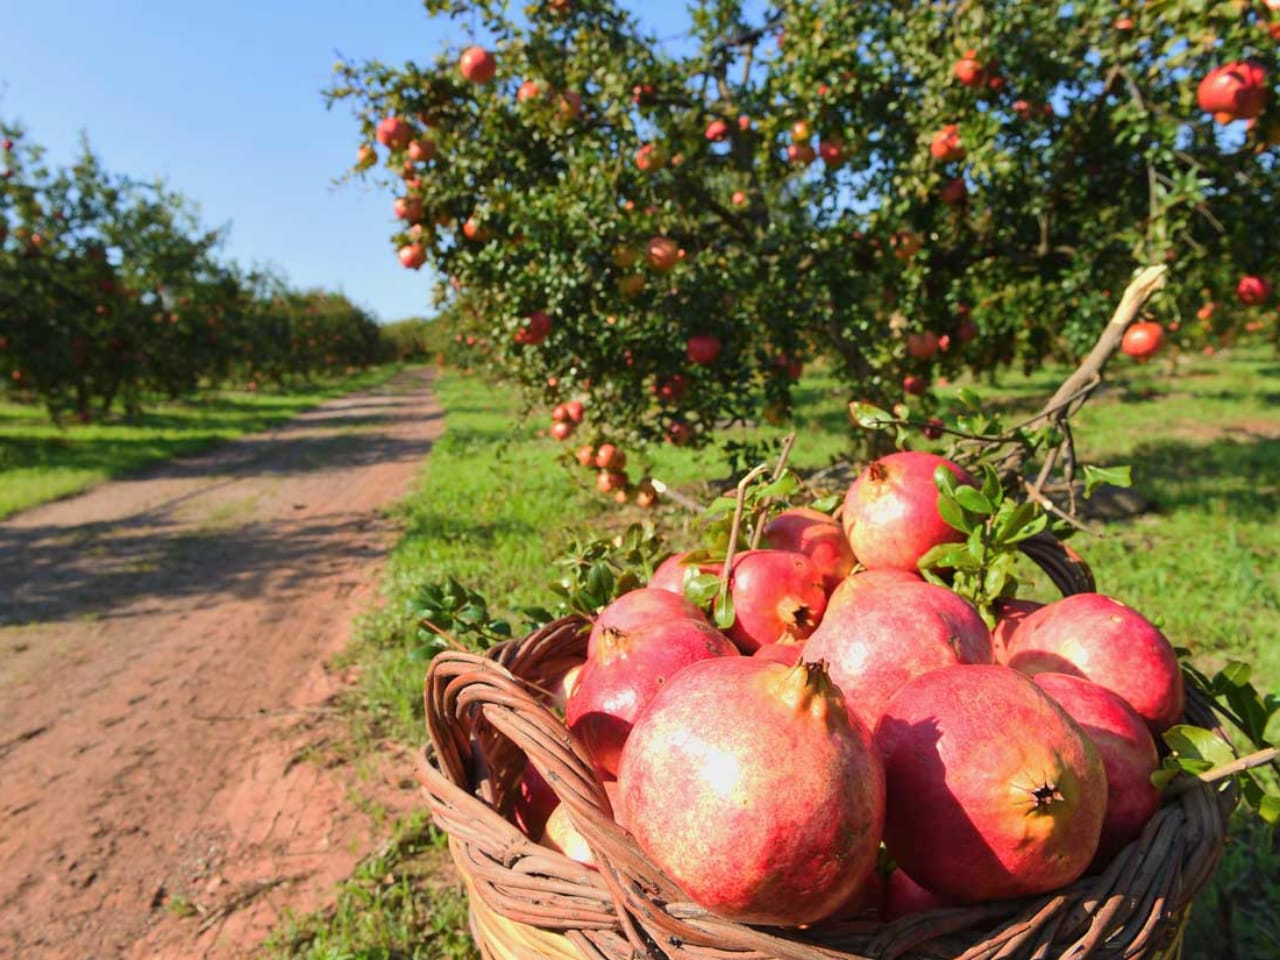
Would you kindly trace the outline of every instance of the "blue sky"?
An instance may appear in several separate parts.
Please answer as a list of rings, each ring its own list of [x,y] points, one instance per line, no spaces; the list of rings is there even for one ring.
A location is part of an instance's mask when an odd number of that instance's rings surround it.
[[[456,46],[465,35],[462,23],[429,19],[417,0],[311,0],[223,0],[201,3],[158,0],[0,0],[0,117],[23,122],[33,140],[48,148],[54,163],[71,159],[83,129],[109,169],[143,179],[159,176],[198,204],[208,224],[232,223],[227,254],[244,263],[268,263],[283,271],[294,285],[337,287],[385,320],[428,313],[430,276],[402,269],[391,246],[391,196],[358,185],[332,186],[354,157],[357,126],[344,104],[326,112],[321,96],[336,58],[429,61],[451,38]],[[646,0],[646,20],[661,36],[680,31],[685,19],[681,0]]]

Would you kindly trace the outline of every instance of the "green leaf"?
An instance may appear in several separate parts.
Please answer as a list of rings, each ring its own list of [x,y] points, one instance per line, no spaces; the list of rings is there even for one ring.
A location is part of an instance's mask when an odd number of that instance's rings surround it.
[[[971,410],[978,410],[981,406],[981,400],[978,394],[968,388],[959,388],[954,395],[955,399],[963,406]]]
[[[944,465],[940,465],[935,469],[933,477],[935,484],[940,492],[948,495],[954,497],[957,487],[960,485],[954,473]]]
[[[876,429],[887,423],[893,422],[896,418],[890,413],[877,406],[863,402],[855,402],[850,404],[850,415],[856,425],[866,429]]]
[[[842,494],[834,494],[829,496],[818,499],[809,504],[810,508],[826,514],[831,514],[843,501],[846,495]]]
[[[700,607],[705,607],[718,593],[720,586],[720,578],[714,574],[694,572],[693,576],[686,575],[684,586],[684,595],[691,602]]]
[[[1205,765],[1199,772],[1230,762],[1234,759],[1230,746],[1214,733],[1206,729],[1187,724],[1180,724],[1167,729],[1162,735],[1165,742],[1178,758],[1184,769],[1191,769],[1202,761]]]
[[[1270,825],[1274,825],[1280,822],[1280,798],[1269,794],[1263,796],[1260,801],[1256,806],[1257,813],[1263,821]]]
[[[760,488],[757,494],[758,499],[769,498],[785,498],[795,491],[799,486],[799,478],[792,472],[787,470],[778,479],[767,484]]]
[[[1183,770],[1173,758],[1166,758],[1163,766],[1152,773],[1150,779],[1153,785],[1159,790],[1163,790],[1174,780],[1178,777]]]
[[[1084,495],[1086,499],[1090,497],[1098,486],[1104,484],[1127,488],[1132,486],[1131,467],[1127,465],[1108,468],[1087,464],[1083,467],[1085,484]]]
[[[917,565],[923,570],[936,568],[943,569],[951,569],[959,567],[965,564],[968,558],[968,543],[954,544],[938,544],[923,555]]]
[[[940,493],[937,506],[939,514],[948,525],[960,532],[967,534],[975,527],[975,523],[967,516],[965,512],[956,501],[945,493]]]
[[[998,474],[990,465],[983,464],[983,472],[982,495],[994,504],[999,504],[1003,498],[1003,490],[1000,484]]]
[[[1217,674],[1227,683],[1233,686],[1242,687],[1248,683],[1252,675],[1252,666],[1245,662],[1232,660]]]
[[[713,619],[715,626],[721,630],[726,630],[733,626],[735,615],[732,593],[726,592],[722,594],[717,594],[713,607]]]
[[[954,495],[956,501],[967,511],[984,516],[990,516],[995,510],[993,503],[980,491],[972,487],[962,485],[957,488]]]

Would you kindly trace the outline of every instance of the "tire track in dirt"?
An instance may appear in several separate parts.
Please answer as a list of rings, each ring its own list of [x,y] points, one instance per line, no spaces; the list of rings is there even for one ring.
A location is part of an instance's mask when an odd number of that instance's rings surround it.
[[[324,670],[326,659],[346,645],[352,616],[369,604],[392,528],[380,509],[401,498],[443,424],[426,371],[410,371],[374,390],[331,401],[281,427],[13,517],[0,525],[0,955],[71,958],[244,956],[286,905],[301,910],[317,907],[370,844],[372,820],[352,807],[348,791],[379,788],[350,768],[299,761],[343,726],[327,706],[344,683]],[[414,795],[382,784],[381,800],[409,805]],[[178,904],[196,913],[183,920]]]

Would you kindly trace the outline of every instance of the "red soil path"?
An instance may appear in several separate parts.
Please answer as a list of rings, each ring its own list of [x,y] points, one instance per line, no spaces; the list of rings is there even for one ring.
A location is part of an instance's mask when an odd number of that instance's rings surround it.
[[[282,908],[315,909],[372,843],[373,821],[352,802],[354,793],[394,807],[414,802],[408,783],[388,786],[401,766],[389,755],[382,771],[314,761],[346,728],[329,706],[347,679],[326,670],[326,660],[346,644],[353,615],[369,606],[392,527],[380,510],[402,497],[443,424],[424,372],[410,372],[377,389],[332,401],[281,427],[0,522],[0,956],[71,958],[244,957],[271,927]]]

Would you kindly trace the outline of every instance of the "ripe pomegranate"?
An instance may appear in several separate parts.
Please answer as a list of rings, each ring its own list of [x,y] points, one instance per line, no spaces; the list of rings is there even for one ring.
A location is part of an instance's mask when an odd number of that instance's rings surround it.
[[[918,573],[890,568],[875,570],[860,570],[846,577],[829,595],[824,619],[831,616],[836,609],[849,601],[858,591],[870,588],[874,589],[888,585],[904,583],[919,583],[924,581]]]
[[[526,766],[517,787],[517,792],[513,804],[513,814],[516,825],[529,837],[536,838],[541,835],[546,825],[547,820],[560,801],[555,793],[533,764],[526,761]]]
[[[1041,602],[1012,599],[1002,599],[996,601],[994,609],[996,622],[991,631],[993,653],[997,663],[1007,663],[1006,647],[1008,639],[1017,628],[1030,614],[1044,606]]]
[[[906,393],[912,395],[922,395],[928,390],[928,382],[925,378],[915,375],[907,375],[903,380],[903,388]]]
[[[490,52],[479,46],[471,46],[462,53],[459,62],[459,70],[463,77],[470,82],[480,85],[487,84],[493,80],[496,74],[496,60]]]
[[[676,446],[685,446],[695,441],[696,433],[694,427],[686,422],[676,420],[672,422],[667,428],[667,441]]]
[[[561,803],[554,808],[546,821],[544,833],[538,842],[547,847],[563,854],[570,859],[587,866],[595,866],[594,856],[585,839],[573,824],[566,806]]]
[[[1152,321],[1144,321],[1132,324],[1125,332],[1121,344],[1121,351],[1138,360],[1145,360],[1160,350],[1164,343],[1164,331],[1160,324]]]
[[[1197,95],[1200,108],[1213,114],[1216,122],[1225,124],[1237,119],[1251,119],[1263,111],[1267,97],[1266,69],[1256,63],[1237,61],[1212,69],[1202,80],[1198,87]]]
[[[818,154],[827,166],[837,166],[843,163],[845,159],[845,143],[837,137],[829,136],[819,141]]]
[[[566,725],[590,755],[595,766],[604,776],[615,777],[624,744],[638,718],[661,689],[689,664],[712,657],[738,656],[738,650],[725,635],[700,618],[653,621],[643,627],[625,633],[612,631],[602,633],[581,671],[566,710]]]
[[[965,181],[961,178],[953,178],[943,185],[939,194],[941,201],[948,206],[956,207],[964,205],[968,199],[968,190]]]
[[[706,139],[711,142],[721,142],[725,140],[729,133],[729,127],[725,120],[717,119],[710,122],[706,128],[705,133]]]
[[[748,550],[734,557],[730,575],[729,587],[735,609],[735,621],[728,631],[729,635],[744,653],[750,653],[762,645],[781,642],[798,642],[809,637],[821,621],[827,604],[822,575],[806,555],[780,550]]]
[[[622,469],[626,464],[626,453],[611,443],[606,442],[598,448],[595,462],[596,466],[602,469]]]
[[[910,333],[906,341],[908,354],[915,359],[928,360],[934,356],[938,348],[938,336],[930,331]]]
[[[600,470],[597,475],[596,484],[599,491],[603,493],[625,492],[629,482],[627,475],[624,471],[612,470]]]
[[[799,166],[806,166],[814,162],[816,158],[816,153],[812,145],[806,142],[789,144],[786,148],[786,157],[789,163]]]
[[[921,582],[892,584],[854,591],[835,610],[829,611],[805,644],[803,659],[807,662],[825,661],[834,682],[843,690],[848,711],[873,730],[888,700],[911,679],[937,669],[958,664],[989,664],[993,662],[989,629],[971,604],[942,586]]]
[[[530,101],[539,99],[542,95],[542,91],[540,86],[535,80],[524,80],[517,90],[516,98],[518,103],[525,103]]]
[[[847,717],[839,694],[819,665],[790,667],[750,658],[714,658],[686,668],[658,694],[635,727],[622,758],[618,787],[628,826],[643,850],[692,900],[723,917],[746,923],[798,925],[827,917],[852,898],[873,871],[884,815],[884,776],[865,727]]]
[[[576,400],[571,400],[564,405],[567,417],[572,423],[579,424],[583,422],[585,409],[582,401]]]
[[[393,204],[393,210],[397,218],[412,222],[420,220],[423,215],[423,206],[421,200],[415,197],[398,197]]]
[[[976,58],[976,51],[969,50],[954,64],[953,72],[958,81],[966,87],[972,87],[981,86],[985,80],[985,75],[982,64]]]
[[[668,403],[676,403],[682,398],[687,388],[687,381],[681,374],[673,374],[668,376],[662,377],[655,381],[653,388],[654,394],[662,401]]]
[[[379,121],[376,128],[376,138],[378,142],[392,150],[396,150],[404,148],[410,140],[412,132],[407,122],[397,116],[388,116]]]
[[[666,559],[656,568],[649,582],[649,589],[669,591],[683,597],[683,585],[686,571],[691,565],[685,562],[692,552],[687,551],[674,554]],[[698,566],[699,571],[720,574],[720,564],[703,564]]]
[[[889,701],[874,738],[885,765],[888,789],[894,798],[886,819],[885,844],[897,863],[928,890],[960,903],[1025,896],[1057,888],[1076,880],[1087,868],[1097,847],[1106,806],[1106,776],[1099,754],[1081,730],[1051,698],[1019,672],[999,665],[959,665],[936,670],[912,680]]]
[[[1036,684],[1049,694],[1082,729],[1097,749],[1106,771],[1107,801],[1101,836],[1092,867],[1104,868],[1123,847],[1137,838],[1160,805],[1160,795],[1150,778],[1160,764],[1154,740],[1141,717],[1118,695],[1090,681],[1060,673],[1040,673],[1033,678]]]
[[[674,591],[656,588],[652,584],[648,587],[629,591],[602,609],[593,625],[588,638],[587,654],[590,659],[604,635],[625,635],[658,622],[691,619],[707,623],[707,618],[699,607],[684,598],[682,589]]]
[[[948,901],[921,886],[900,868],[896,868],[890,873],[886,882],[884,918],[888,922],[901,917],[946,907],[951,905]]]
[[[463,224],[462,229],[462,233],[467,240],[478,243],[483,242],[488,239],[490,235],[490,231],[479,222],[473,218],[468,218]]]
[[[794,666],[800,663],[803,645],[799,643],[780,643],[766,644],[759,647],[750,655],[754,658],[782,664],[788,666]]]
[[[1153,624],[1136,611],[1117,600],[1097,593],[1082,593],[1051,603],[1029,615],[1007,640],[1008,665],[1025,673],[1058,672],[1086,678],[1122,696],[1144,719],[1154,732],[1159,733],[1181,719],[1184,705],[1183,683],[1174,648]]]
[[[825,592],[831,593],[852,570],[855,562],[853,553],[839,523],[830,516],[809,508],[792,508],[781,513],[766,525],[763,532],[763,544],[773,549],[801,553],[808,557],[822,577]]]
[[[958,132],[958,124],[948,124],[936,133],[930,141],[930,155],[940,162],[957,162],[964,159],[966,152]]]
[[[845,498],[842,521],[855,555],[863,566],[872,569],[889,567],[915,571],[920,558],[937,544],[963,541],[963,535],[945,522],[937,512],[938,492],[933,476],[937,467],[944,466],[962,483],[973,486],[973,480],[958,465],[931,453],[909,451],[892,454],[871,463],[851,485]]]
[[[594,447],[589,444],[579,447],[575,452],[575,456],[579,464],[585,467],[594,465],[596,452]]]
[[[404,267],[416,270],[420,268],[426,261],[426,256],[425,249],[418,243],[403,246],[399,248],[398,255],[400,261]]]
[[[436,155],[436,145],[434,140],[424,139],[412,139],[407,146],[407,155],[409,160],[418,163],[427,163]]]
[[[722,349],[721,340],[712,334],[697,334],[688,338],[686,346],[686,352],[689,360],[696,364],[704,366],[714,364]]]
[[[1261,306],[1269,300],[1272,292],[1272,285],[1270,281],[1262,277],[1253,275],[1246,275],[1241,278],[1236,289],[1237,296],[1241,303],[1247,306]]]
[[[659,273],[668,273],[674,268],[679,259],[679,249],[677,243],[668,237],[660,236],[654,236],[647,242],[645,257],[650,267]]]

